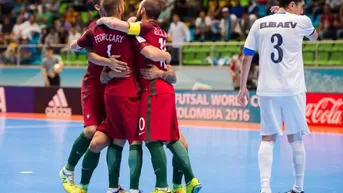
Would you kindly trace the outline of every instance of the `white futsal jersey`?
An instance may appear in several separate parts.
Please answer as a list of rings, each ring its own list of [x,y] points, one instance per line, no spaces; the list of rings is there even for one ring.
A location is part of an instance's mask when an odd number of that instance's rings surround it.
[[[262,96],[292,96],[307,92],[306,91],[303,62],[302,49],[303,38],[312,35],[315,31],[311,21],[307,16],[296,15],[285,12],[282,12],[261,18],[255,21],[246,40],[244,50],[251,53],[258,50],[260,55],[259,64],[259,75],[257,95]]]

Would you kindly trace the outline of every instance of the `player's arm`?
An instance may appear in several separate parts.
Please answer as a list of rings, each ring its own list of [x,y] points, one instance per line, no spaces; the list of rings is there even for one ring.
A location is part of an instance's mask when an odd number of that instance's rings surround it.
[[[56,74],[57,72],[58,74],[61,73],[64,67],[64,63],[61,57],[62,56],[56,55],[59,66],[60,67],[56,70]]]
[[[79,39],[73,41],[70,46],[71,51],[75,52],[79,52],[80,51],[84,48],[89,48],[93,47],[93,42],[94,28],[88,28]]]
[[[166,71],[162,70],[158,68],[154,65],[150,65],[149,68],[141,69],[140,73],[141,73],[144,79],[151,80],[159,78],[162,79],[171,84],[173,84],[177,82],[177,79],[176,74],[172,66],[171,65],[167,65],[167,67]]]
[[[128,33],[130,28],[130,26],[129,22],[123,21],[117,18],[111,17],[103,17],[101,18],[96,21],[97,25],[105,25],[109,28],[115,30],[122,31],[120,32]],[[137,34],[131,34],[134,35],[139,35],[139,33]]]
[[[45,61],[44,59],[43,61],[41,70],[43,77],[45,86],[48,87],[50,86],[50,83],[48,79],[48,75],[46,70]]]
[[[308,39],[312,41],[316,41],[317,40],[319,36],[315,28],[314,27],[310,18],[306,16],[298,16],[302,18],[301,22],[302,21],[300,26],[301,26],[303,33],[303,35],[307,37]]]
[[[163,61],[167,61],[165,62],[170,63],[171,59],[171,54],[158,48],[150,45],[147,45],[149,46],[146,46],[142,49],[141,49],[140,53],[147,58],[155,62]]]
[[[256,21],[251,28],[251,29],[246,40],[243,50],[243,60],[241,70],[240,85],[240,89],[242,90],[246,90],[247,86],[247,81],[249,73],[251,67],[251,63],[257,49],[257,41],[258,43],[257,31],[259,28],[259,26],[258,21]]]
[[[140,35],[151,28],[151,26],[146,24],[146,25],[140,22],[132,22],[133,19],[129,18],[131,19],[127,21],[123,21],[117,18],[111,17],[103,17],[98,20],[97,21],[97,25],[101,25],[103,24],[107,26],[108,28],[120,31],[128,34],[129,35]]]
[[[91,48],[88,48],[87,51],[88,60],[94,64],[105,67],[107,66],[113,70],[118,71],[126,71],[127,69],[128,68],[126,63],[116,59],[120,57],[121,56],[115,56],[115,55],[109,58],[103,57],[94,52]]]

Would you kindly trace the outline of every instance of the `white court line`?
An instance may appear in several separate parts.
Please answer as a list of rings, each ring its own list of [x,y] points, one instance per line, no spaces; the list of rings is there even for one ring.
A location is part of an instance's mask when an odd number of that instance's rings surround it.
[[[32,174],[34,172],[30,171],[22,171],[19,173],[24,174]]]
[[[62,120],[51,118],[22,118],[6,117],[0,117],[0,119],[6,119],[4,120],[8,119],[23,120],[38,121],[53,122],[84,122],[81,120]]]
[[[5,126],[5,129],[14,128],[56,128],[54,127],[58,128],[63,127],[65,128],[66,127],[70,128],[75,127],[83,127],[83,124],[69,124],[71,125],[65,124],[59,124],[51,125],[47,124],[45,125],[21,125],[9,126]]]
[[[243,131],[249,131],[260,132],[259,128],[258,130],[254,129],[244,128],[245,129],[239,128],[222,127],[218,126],[203,126],[191,125],[193,126],[185,125],[179,125],[180,127],[188,129],[190,128],[207,129],[213,129],[211,128],[222,130],[231,130],[238,131],[236,130]],[[46,119],[42,118],[37,119],[35,118],[14,118],[0,117],[0,119],[6,119],[25,120],[39,121],[58,122],[72,122],[77,123],[84,122],[81,120],[58,120],[51,118]],[[330,135],[341,135],[343,134],[335,133],[317,132],[311,132],[311,134],[315,134]],[[83,126],[82,123],[81,126]],[[43,126],[41,125],[40,125],[41,127]],[[73,127],[75,126],[70,126]],[[47,127],[46,125],[45,127]],[[26,126],[25,128],[27,128]]]

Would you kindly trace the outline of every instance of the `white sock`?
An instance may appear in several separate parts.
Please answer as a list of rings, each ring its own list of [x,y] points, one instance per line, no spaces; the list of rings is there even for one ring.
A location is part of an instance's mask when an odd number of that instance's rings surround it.
[[[260,148],[258,154],[258,158],[260,174],[261,186],[261,192],[264,193],[271,193],[270,183],[272,167],[273,158],[273,154],[274,142],[261,141]]]
[[[118,190],[118,188],[108,188],[108,189],[107,193],[111,193],[119,191]]]
[[[293,172],[295,180],[293,188],[294,191],[299,192],[303,191],[304,187],[304,178],[305,172],[306,158],[306,154],[303,142],[301,139],[300,141],[296,141],[292,143],[290,143],[290,145],[292,149],[292,153],[293,167],[294,171]]]
[[[130,189],[129,192],[130,193],[139,193],[139,190]]]

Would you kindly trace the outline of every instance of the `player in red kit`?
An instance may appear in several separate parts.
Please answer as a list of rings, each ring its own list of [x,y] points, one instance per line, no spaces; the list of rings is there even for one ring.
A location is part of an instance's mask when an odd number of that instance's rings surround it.
[[[82,106],[84,118],[84,130],[80,135],[75,141],[71,150],[67,163],[60,172],[60,176],[62,180],[63,187],[65,191],[69,192],[73,191],[75,187],[74,178],[74,169],[80,159],[86,151],[97,128],[103,121],[106,115],[104,100],[104,96],[105,86],[100,83],[100,75],[102,70],[104,66],[109,66],[117,71],[113,71],[112,75],[117,77],[126,76],[126,67],[123,62],[118,61],[113,58],[112,59],[106,58],[101,60],[101,63],[97,63],[95,64],[92,56],[95,55],[91,52],[88,52],[89,57],[89,63],[86,74],[84,76],[82,83],[81,96]],[[100,16],[104,15],[100,9],[98,1],[94,1],[94,6],[98,11]],[[90,24],[88,28],[96,27],[95,21]],[[95,161],[99,161],[97,156]],[[122,64],[121,66],[117,64]]]
[[[137,139],[138,114],[140,105],[138,85],[136,79],[136,70],[133,65],[135,60],[133,51],[137,46],[133,45],[133,41],[134,37],[129,36],[125,33],[109,29],[105,26],[96,26],[95,28],[89,29],[85,32],[79,40],[71,45],[72,49],[90,48],[94,48],[96,53],[103,57],[110,57],[113,55],[119,55],[121,60],[127,64],[133,72],[126,77],[113,79],[108,82],[105,91],[105,104],[107,115],[106,119],[99,127],[92,140],[83,160],[81,181],[79,186],[72,193],[83,193],[87,192],[88,187],[92,174],[98,163],[93,161],[100,156],[100,151],[110,144],[107,154],[107,161],[109,166],[110,180],[110,188],[108,192],[115,193],[121,192],[118,180],[119,178],[122,150],[127,138],[130,144]],[[120,19],[124,11],[124,0],[101,0],[100,7],[104,10],[107,15],[111,15]],[[148,45],[139,51],[141,54],[154,61],[171,60],[170,54],[155,47]]]
[[[179,141],[179,133],[175,102],[175,92],[173,87],[170,83],[159,78],[151,80],[147,80],[141,74],[140,79],[142,87],[141,106],[140,110],[139,129],[139,138],[147,142],[147,146],[151,154],[156,176],[156,187],[153,193],[169,192],[166,176],[166,156],[161,142],[165,142],[173,154],[176,162],[178,163],[184,172],[187,185],[187,193],[195,193],[200,191],[201,186],[198,180],[194,177],[186,149]],[[140,34],[136,36],[136,40],[140,49],[144,48],[148,42],[164,51],[167,37],[166,32],[159,27],[155,21],[159,16],[162,9],[162,2],[158,0],[145,0],[141,2],[138,12],[137,19],[142,21],[142,23],[128,23],[113,19],[107,18],[103,19],[98,23],[103,23],[112,28],[134,35]],[[137,62],[139,69],[145,69],[148,64],[139,54]],[[151,62],[154,66],[162,70],[166,71],[168,67],[167,63],[163,62]]]

